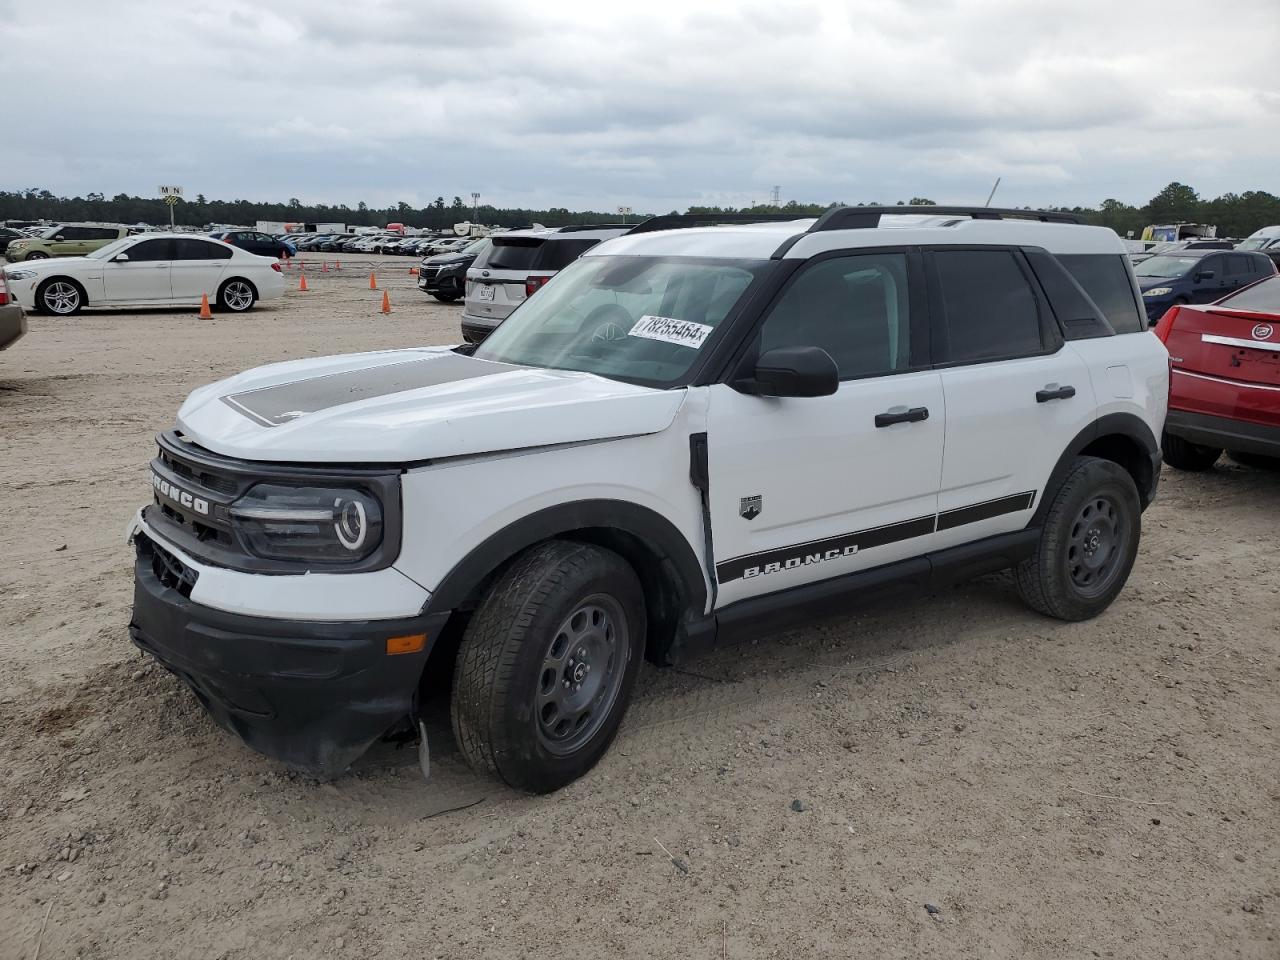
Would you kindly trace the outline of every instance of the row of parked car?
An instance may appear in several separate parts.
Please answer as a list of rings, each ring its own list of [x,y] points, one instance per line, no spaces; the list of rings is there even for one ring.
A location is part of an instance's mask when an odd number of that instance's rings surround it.
[[[395,255],[412,256],[435,254],[453,251],[473,242],[473,238],[452,235],[404,236],[393,234],[359,235],[347,234],[282,234],[269,237],[279,247],[288,247],[284,255],[290,256],[300,252],[350,253],[370,253],[387,256]],[[230,231],[220,236],[235,245],[241,245],[240,236],[251,231]]]

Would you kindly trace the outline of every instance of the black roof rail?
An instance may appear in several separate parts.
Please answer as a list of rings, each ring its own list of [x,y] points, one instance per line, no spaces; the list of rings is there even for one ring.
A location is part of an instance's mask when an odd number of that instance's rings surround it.
[[[608,229],[627,228],[631,225],[623,223],[605,223],[603,224],[577,224],[567,225],[551,228],[557,232],[565,233],[571,232]]]
[[[1077,214],[1062,212],[982,207],[923,205],[895,205],[891,206],[862,206],[833,208],[823,213],[809,229],[810,233],[845,229],[876,228],[882,215],[913,214],[966,217],[971,219],[996,220],[1020,219],[1051,223],[1080,224],[1084,222]]]
[[[676,214],[655,216],[641,222],[630,229],[629,234],[652,232],[661,230],[722,225],[793,221],[808,218],[807,214],[799,213],[756,214],[725,214]]]

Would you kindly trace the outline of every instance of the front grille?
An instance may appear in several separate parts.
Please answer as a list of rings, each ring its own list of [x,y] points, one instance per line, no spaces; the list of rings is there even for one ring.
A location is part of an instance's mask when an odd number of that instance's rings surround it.
[[[431,266],[422,266],[420,269],[420,276],[425,279],[433,279],[439,274],[441,267],[437,265],[433,265]]]
[[[150,558],[152,572],[164,587],[177,590],[184,598],[189,598],[199,576],[198,571],[193,570],[172,553],[141,534],[136,540],[136,546],[140,557]]]
[[[219,475],[208,470],[204,470],[178,459],[168,452],[161,449],[159,455],[159,460],[178,476],[212,491],[229,494],[234,494],[237,490],[237,484],[231,478]]]

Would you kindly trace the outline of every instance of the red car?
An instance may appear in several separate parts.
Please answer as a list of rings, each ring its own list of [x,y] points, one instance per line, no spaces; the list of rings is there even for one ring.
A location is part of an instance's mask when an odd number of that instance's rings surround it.
[[[1169,350],[1171,368],[1169,409],[1162,442],[1164,460],[1178,469],[1203,471],[1213,465],[1224,449],[1247,456],[1280,457],[1280,276],[1272,276],[1206,305],[1174,305],[1159,321],[1154,331]]]

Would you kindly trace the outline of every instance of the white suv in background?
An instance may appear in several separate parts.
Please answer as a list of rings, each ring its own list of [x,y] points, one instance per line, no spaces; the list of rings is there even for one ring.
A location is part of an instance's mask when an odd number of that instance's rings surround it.
[[[493,244],[468,268],[461,334],[468,343],[479,343],[517,307],[566,266],[600,242],[623,235],[633,228],[623,225],[585,225],[553,228],[535,228],[511,231],[492,236]]]
[[[585,773],[610,746],[645,658],[664,664],[702,648],[787,629],[875,598],[919,605],[924,595],[970,577],[1010,567],[1021,598],[1041,614],[1073,622],[1101,614],[1122,590],[1138,553],[1142,513],[1156,493],[1169,384],[1169,354],[1148,328],[1122,240],[1065,214],[968,208],[834,208],[815,221],[667,229],[664,217],[590,249],[478,346],[403,349],[273,364],[194,391],[159,441],[148,504],[137,514],[133,640],[188,683],[217,720],[260,751],[322,776],[335,776],[390,728],[414,725],[431,678],[450,675],[453,733],[468,763],[519,788],[548,792]],[[573,231],[541,231],[529,239],[573,238]]]

